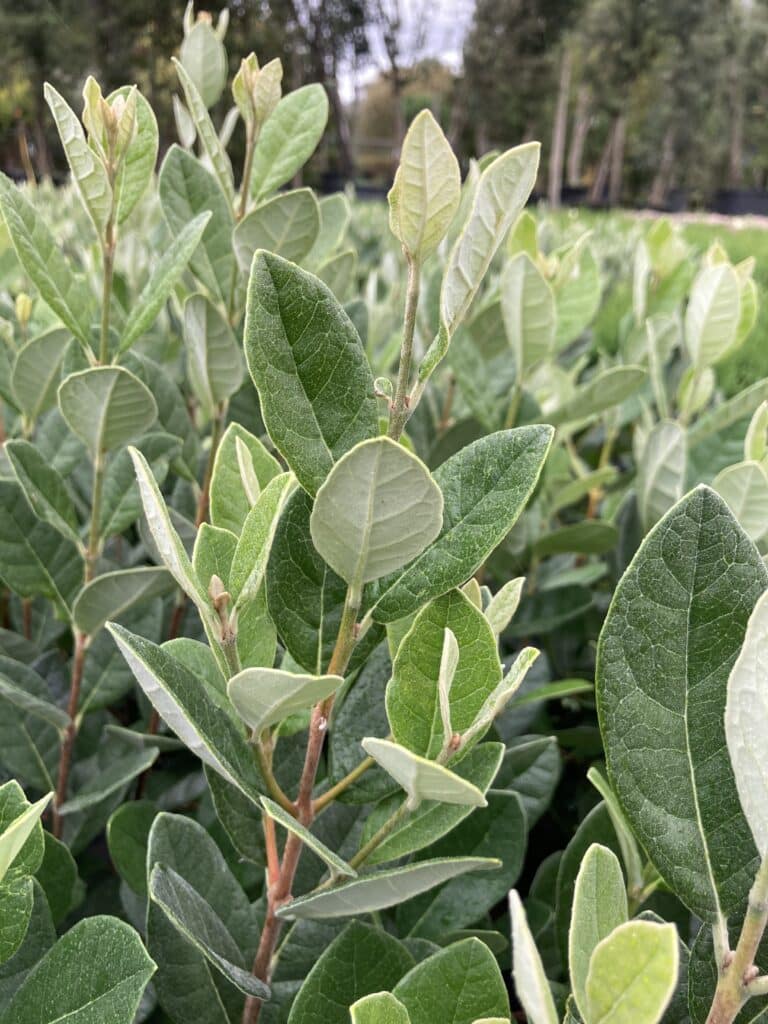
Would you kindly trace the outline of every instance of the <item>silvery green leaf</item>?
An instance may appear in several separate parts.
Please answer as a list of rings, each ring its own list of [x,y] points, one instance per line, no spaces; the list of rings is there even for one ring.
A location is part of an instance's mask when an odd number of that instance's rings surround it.
[[[541,959],[529,927],[525,910],[517,892],[513,889],[509,895],[510,914],[511,918],[513,959],[512,970],[516,993],[525,1010],[531,1024],[559,1024],[549,983],[545,975]]]
[[[600,637],[596,675],[598,704],[610,780],[632,829],[661,875],[683,902],[705,920],[711,921],[741,905],[751,885],[759,858],[742,812],[726,745],[724,722],[727,680],[743,642],[752,608],[768,584],[768,568],[721,498],[707,487],[699,487],[680,501],[648,535],[617,588]],[[714,786],[719,798],[714,802],[706,798]]]
[[[295,479],[291,473],[284,473],[272,479],[258,496],[253,507],[246,517],[234,556],[229,582],[229,588],[236,606],[241,605],[255,598],[263,582],[278,521],[285,503],[296,485]]]
[[[316,269],[317,277],[328,287],[338,300],[344,302],[348,299],[354,278],[357,264],[357,252],[353,249],[346,249],[327,260]]]
[[[193,294],[186,301],[184,307],[184,334],[189,382],[206,415],[213,416],[218,405],[230,397],[242,384],[245,370],[239,346],[229,325],[216,308],[202,294]]]
[[[61,375],[61,367],[72,338],[70,332],[64,328],[54,327],[31,339],[20,348],[14,361],[11,374],[11,385],[14,396],[20,408],[32,422],[37,421],[42,413],[56,405],[56,394]]]
[[[719,473],[712,483],[713,489],[724,499],[744,530],[752,540],[757,541],[768,531],[768,474],[761,463],[749,461],[731,466]]]
[[[305,846],[312,850],[331,870],[332,876],[356,877],[357,873],[350,865],[330,849],[306,828],[293,816],[272,800],[266,797],[261,797],[261,804],[268,815],[276,822],[301,839]]]
[[[473,575],[507,534],[517,520],[537,482],[551,443],[552,431],[551,427],[535,425],[491,434],[472,443],[445,461],[434,473],[434,479],[442,492],[444,501],[442,530],[436,540],[400,574],[379,583],[379,597],[371,614],[376,621],[392,622],[416,611],[429,600],[463,583]]]
[[[768,593],[764,593],[758,600],[749,619],[743,645],[730,674],[725,715],[725,730],[728,748],[741,804],[761,856],[765,857],[768,852],[768,805],[765,798],[768,787],[764,750],[763,729],[768,718],[764,684],[766,663],[768,652]]]
[[[319,201],[320,224],[318,236],[307,258],[307,262],[310,267],[317,267],[326,261],[334,251],[341,246],[351,219],[351,211],[349,203],[344,193],[339,192],[334,194],[322,197]]]
[[[751,416],[762,402],[768,400],[768,379],[763,379],[749,386],[733,397],[714,406],[689,427],[689,450],[716,434],[725,430],[734,423]]]
[[[225,924],[199,892],[174,870],[156,862],[152,869],[149,882],[149,896],[158,905],[176,928],[228,981],[245,994],[265,1001],[270,995],[270,989],[246,969],[241,952]]]
[[[274,442],[305,489],[314,495],[335,462],[359,441],[378,435],[378,414],[371,370],[354,326],[329,290],[316,278],[275,255],[261,251],[254,258],[249,285],[244,344],[250,373],[259,391],[264,422]]]
[[[44,84],[44,96],[53,116],[77,190],[99,237],[103,236],[113,205],[113,192],[105,167],[94,150],[88,144],[80,121],[63,98],[48,82]]]
[[[538,657],[540,652],[536,648],[526,647],[519,652],[511,666],[502,679],[488,696],[479,711],[472,725],[464,734],[464,741],[483,733],[490,727],[494,720],[504,709],[522,684],[528,671]]]
[[[452,737],[454,733],[451,720],[450,697],[450,691],[456,671],[459,655],[459,648],[455,636],[450,629],[445,629],[438,678],[438,689],[439,703],[444,736],[447,740]]]
[[[159,143],[159,138],[157,122],[151,106],[140,92],[134,90],[136,105],[136,130],[132,140],[129,144],[119,168],[115,191],[117,203],[117,223],[122,224],[128,217],[144,194],[152,178],[155,168]],[[117,97],[129,95],[130,87],[126,86],[116,90],[107,97],[107,101],[111,106]]]
[[[448,230],[459,206],[461,181],[458,162],[440,126],[429,109],[423,109],[411,122],[401,148],[400,160],[388,198],[390,229],[414,261],[421,263],[435,251]]]
[[[226,49],[210,23],[200,19],[185,36],[180,49],[180,62],[199,94],[205,108],[212,108],[221,96],[226,85],[228,70]]]
[[[291,714],[308,709],[333,694],[343,683],[342,677],[334,675],[316,676],[297,674],[280,669],[266,668],[250,668],[242,671],[230,679],[227,686],[228,695],[238,714],[257,735],[271,725],[275,725]]]
[[[595,316],[599,308],[602,289],[598,265],[587,233],[578,240],[563,257],[552,285],[555,296],[557,311],[557,325],[555,348],[559,352],[582,335]]]
[[[33,879],[29,877],[20,877],[8,882],[0,882],[0,917],[3,923],[0,933],[0,966],[12,958],[22,944],[28,929],[33,910],[34,895],[33,890]]]
[[[375,759],[398,783],[406,792],[415,806],[423,800],[433,800],[445,803],[482,807],[486,805],[485,796],[475,785],[436,762],[428,760],[391,741],[369,737],[363,740],[361,745],[367,754]]]
[[[686,344],[693,364],[700,370],[715,363],[732,346],[739,325],[740,309],[740,286],[736,273],[729,263],[722,263],[701,269],[693,283],[685,316],[685,334]]]
[[[407,1009],[389,992],[379,992],[366,996],[359,1000],[350,1007],[350,1012],[352,1024],[411,1024]]]
[[[647,531],[682,497],[687,469],[687,443],[685,430],[675,421],[666,420],[656,424],[646,439],[638,469],[637,490],[638,505],[642,522]]]
[[[744,460],[761,462],[768,453],[768,400],[757,407],[751,419],[745,436],[744,445]]]
[[[235,421],[227,427],[216,452],[210,490],[210,510],[212,524],[227,529],[239,536],[258,496],[254,494],[253,481],[257,483],[260,491],[264,490],[273,479],[281,474],[281,466],[260,440]]]
[[[646,370],[639,366],[624,365],[614,367],[598,372],[585,383],[578,386],[570,398],[548,415],[548,421],[556,426],[566,426],[571,427],[575,424],[580,424],[620,404],[636,392],[645,383],[647,376]]]
[[[229,303],[233,284],[237,277],[237,269],[232,248],[233,215],[229,204],[216,178],[198,159],[174,144],[167,153],[160,170],[158,187],[163,213],[172,235],[176,236],[197,215],[208,210],[211,215],[198,245],[189,258],[189,268],[211,294],[225,304]]]
[[[440,318],[442,326],[450,336],[464,317],[482,281],[494,255],[510,227],[517,218],[527,201],[535,182],[539,161],[540,147],[538,143],[528,143],[510,150],[495,159],[483,172],[477,186],[471,211],[449,257],[442,285],[440,300]]]
[[[677,982],[679,955],[677,930],[673,924],[660,924],[636,920],[621,925],[599,943],[593,952],[586,981],[587,1021],[608,1024],[658,1024],[672,996]]]
[[[69,262],[35,207],[5,175],[0,174],[0,206],[10,237],[19,260],[45,302],[77,339],[86,352],[90,353],[91,320],[93,297],[83,278],[75,274]]]
[[[198,530],[194,545],[192,562],[195,573],[202,586],[210,591],[211,579],[216,575],[227,590],[233,560],[238,539],[230,532],[203,522]]]
[[[159,756],[159,749],[155,746],[144,749],[138,748],[123,755],[116,755],[110,759],[107,766],[102,770],[96,772],[78,789],[59,805],[58,814],[63,817],[81,813],[102,804],[112,794],[123,794],[128,783],[149,769]]]
[[[649,279],[653,269],[647,244],[644,239],[640,239],[635,248],[633,266],[632,297],[632,307],[636,325],[642,325],[646,318],[647,310],[647,292]]]
[[[125,923],[109,916],[94,916],[80,921],[64,934],[29,972],[0,1017],[0,1024],[53,1024],[64,1019],[70,1024],[90,1024],[96,1019],[93,1012],[98,1012],[99,1020],[111,1024],[132,1024],[143,991],[156,968],[137,933]]]
[[[130,371],[118,366],[99,366],[73,373],[63,380],[58,391],[59,408],[71,431],[84,442],[93,457],[122,445],[145,432],[156,419],[158,410],[155,400],[148,388]]]
[[[335,464],[317,493],[310,521],[311,536],[316,549],[333,570],[355,589],[400,569],[423,552],[441,530],[443,501],[441,492],[425,465],[398,443],[384,436],[358,443]]]
[[[314,83],[295,90],[283,97],[262,129],[254,155],[251,183],[253,195],[258,199],[266,197],[290,180],[306,162],[314,151],[325,129],[328,116],[328,100],[324,89],[320,84]]]
[[[222,696],[216,699],[215,691],[201,685],[201,680],[165,650],[111,622],[108,628],[140,685],[163,719],[192,752],[252,800],[259,800],[261,781],[244,734],[237,727],[233,718],[224,709]]]
[[[513,617],[519,605],[525,583],[525,577],[518,577],[507,582],[494,594],[485,611],[485,615],[495,635],[498,636],[502,633]]]
[[[318,202],[312,190],[303,188],[278,195],[260,205],[239,222],[234,232],[233,241],[238,263],[242,271],[249,272],[255,251],[260,250],[272,252],[294,263],[301,263],[313,247],[320,229],[320,218]]]
[[[20,813],[14,815],[8,824],[6,813],[2,814],[2,822],[3,829],[0,833],[0,883],[4,880],[33,834],[37,830],[36,842],[42,842],[42,830],[38,822],[54,794],[50,793],[32,805],[24,803],[15,807]],[[27,858],[27,862],[19,865],[20,870],[31,867],[30,875],[40,866]],[[8,785],[18,786],[14,783],[7,783],[0,791],[1,795]],[[42,850],[38,859],[42,860]]]
[[[728,351],[730,353],[739,347],[747,338],[756,324],[759,307],[759,295],[756,282],[750,277],[745,280],[740,280],[740,314],[735,338],[731,347]]]
[[[677,395],[677,405],[684,413],[687,418],[693,417],[708,405],[715,389],[716,383],[716,376],[712,367],[708,366],[701,369],[691,366],[686,369],[680,380]]]
[[[644,884],[644,871],[645,857],[641,852],[614,791],[608,781],[596,766],[592,766],[587,773],[588,779],[603,799],[613,825],[628,881],[628,890],[633,891],[641,891]]]
[[[13,439],[5,442],[5,453],[9,459],[15,475],[31,506],[39,517],[46,520],[64,535],[77,544],[80,540],[76,513],[71,495],[59,473],[33,444],[21,439]]]
[[[569,937],[569,967],[571,986],[581,1016],[588,1020],[589,1009],[586,993],[586,985],[591,957],[596,946],[616,928],[628,920],[627,893],[621,866],[614,853],[605,847],[594,843],[588,850],[581,864],[575,885]]]
[[[556,312],[554,296],[550,286],[537,267],[526,253],[520,253],[508,262],[502,272],[500,283],[501,306],[507,338],[514,354],[517,378],[520,384],[531,367],[550,358],[554,348],[556,324]]]
[[[487,945],[477,938],[472,937],[451,944],[418,963],[393,989],[393,994],[407,1009],[411,1024],[436,1024],[439,1020],[455,1024],[473,1024],[480,1015],[510,1021],[509,995],[497,962]]]
[[[154,265],[148,280],[141,293],[135,301],[123,327],[119,349],[124,353],[152,325],[198,246],[211,216],[209,210],[199,214],[178,233]]]
[[[11,679],[4,675],[0,674],[0,698],[26,714],[52,725],[61,733],[69,724],[69,715],[55,704],[30,692]]]
[[[466,872],[499,868],[500,861],[489,858],[470,858],[427,860],[401,867],[365,875],[331,888],[318,890],[296,899],[278,909],[276,916],[292,920],[305,918],[318,919],[354,916],[394,906]]]
[[[162,595],[172,590],[172,580],[166,569],[153,567],[139,567],[134,569],[118,570],[102,574],[89,582],[78,595],[73,606],[73,620],[77,628],[89,636],[95,635],[108,620],[117,618],[125,611],[139,601],[146,601],[158,594]]]

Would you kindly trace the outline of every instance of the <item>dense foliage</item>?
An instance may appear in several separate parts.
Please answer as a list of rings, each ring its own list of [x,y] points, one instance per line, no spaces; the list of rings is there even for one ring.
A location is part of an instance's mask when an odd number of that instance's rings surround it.
[[[208,113],[226,78],[215,27],[186,21],[176,101],[180,137],[154,173],[159,138],[151,107],[134,86],[105,96],[91,77],[80,119],[52,86],[44,90],[74,181],[66,190],[19,188],[0,178],[3,452],[0,468],[0,706],[0,1024],[168,1023],[413,1024],[504,1022],[728,1022],[766,1012],[767,801],[762,763],[768,526],[768,379],[724,396],[723,371],[755,329],[760,301],[751,257],[733,263],[720,242],[698,250],[672,222],[560,218],[524,211],[536,178],[540,147],[532,142],[472,164],[466,179],[436,119],[424,111],[409,126],[387,210],[286,186],[316,148],[329,108],[319,84],[282,93],[282,64],[244,58],[230,89],[247,141],[238,187],[226,141]]]

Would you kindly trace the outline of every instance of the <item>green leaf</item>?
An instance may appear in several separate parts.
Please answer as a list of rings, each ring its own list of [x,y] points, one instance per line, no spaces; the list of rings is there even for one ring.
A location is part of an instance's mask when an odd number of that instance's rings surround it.
[[[157,595],[164,595],[172,589],[172,579],[165,569],[153,567],[141,567],[136,569],[120,570],[103,574],[90,581],[78,595],[73,606],[73,620],[78,629],[92,637],[108,620],[117,618],[126,610],[140,601],[146,601]]]
[[[296,674],[279,669],[265,668],[248,668],[229,679],[227,687],[228,696],[237,712],[257,735],[270,726],[275,725],[290,715],[307,709],[324,700],[336,691],[343,684],[343,678],[337,675],[315,676]]]
[[[16,776],[27,785],[43,792],[55,788],[55,778],[60,752],[60,730],[39,716],[30,714],[27,710],[18,704],[6,702],[0,716],[0,741],[1,759],[6,770]],[[7,657],[0,657],[0,673],[18,689],[46,704],[53,704],[50,690],[45,680],[33,669]]]
[[[445,803],[479,807],[486,806],[485,796],[475,785],[439,764],[421,757],[391,741],[368,737],[362,741],[362,748],[390,774],[406,792],[413,805],[417,806],[423,800],[433,800]]]
[[[75,543],[79,543],[78,522],[72,498],[62,478],[58,472],[33,444],[20,438],[5,442],[5,452],[9,459],[15,475],[33,509],[40,518],[45,520]]]
[[[521,736],[515,738],[505,751],[500,770],[495,782],[495,788],[499,790],[511,790],[519,795],[526,813],[526,820],[529,830],[539,820],[549,805],[561,776],[561,757],[555,737]]]
[[[597,313],[600,304],[601,286],[599,267],[591,246],[587,243],[588,235],[583,235],[565,255],[553,283],[557,309],[557,327],[555,347],[558,352],[581,336]]]
[[[569,553],[592,554],[602,554],[614,548],[619,538],[618,529],[611,523],[599,520],[584,520],[569,526],[562,527],[542,536],[534,546],[535,554],[540,557]]]
[[[116,186],[117,208],[117,223],[121,224],[125,222],[144,194],[154,174],[159,144],[159,138],[157,122],[151,106],[140,92],[135,89],[136,111],[136,129],[132,141],[129,143],[119,170]],[[116,90],[107,97],[107,101],[111,106],[118,96],[127,97],[131,87],[126,86]]]
[[[573,424],[580,424],[620,404],[638,390],[646,381],[647,371],[640,366],[615,366],[597,373],[585,383],[578,386],[568,400],[548,415],[549,422],[556,426],[573,428]]]
[[[739,324],[740,310],[740,286],[736,273],[730,264],[722,263],[714,266],[704,267],[698,274],[693,283],[685,316],[685,337],[692,364],[700,370],[715,363],[733,345]]]
[[[53,794],[50,793],[32,805],[28,804],[19,784],[12,780],[0,788],[0,881],[13,881],[25,875],[33,875],[43,859],[43,833],[40,819]]]
[[[391,989],[413,965],[413,958],[402,943],[382,929],[356,921],[349,924],[322,953],[310,970],[292,1006],[288,1020],[289,1024],[349,1024],[350,1007],[366,995]]]
[[[110,856],[115,867],[121,877],[135,893],[143,896],[147,895],[147,849],[149,833],[158,811],[155,805],[145,800],[135,800],[123,804],[112,814],[107,824],[106,837]]]
[[[394,996],[386,992],[379,992],[366,996],[359,1000],[350,1007],[350,1012],[352,1024],[411,1024],[407,1010]]]
[[[641,891],[644,886],[644,871],[645,859],[639,848],[625,815],[610,784],[597,767],[593,765],[587,772],[587,777],[603,799],[614,829],[627,879],[627,888],[631,891]]]
[[[454,590],[432,602],[420,612],[398,650],[394,662],[392,679],[387,687],[386,700],[387,712],[395,741],[413,752],[429,758],[438,756],[446,740],[443,730],[438,689],[438,678],[445,628],[453,631],[459,646],[459,659],[450,694],[452,724],[455,731],[461,733],[471,727],[486,701],[501,680],[501,668],[498,657],[496,639],[485,617],[460,591]]]
[[[203,295],[190,295],[184,304],[184,342],[186,350],[186,364],[189,384],[200,402],[206,416],[213,416],[217,406],[241,387],[245,373],[245,369],[239,345],[222,315]]]
[[[64,730],[69,723],[69,716],[61,708],[47,700],[42,699],[19,685],[4,675],[0,675],[0,698],[27,714],[50,724],[60,732]]]
[[[281,473],[280,463],[266,450],[261,441],[236,422],[232,422],[228,427],[223,436],[216,454],[211,483],[210,503],[212,525],[230,530],[238,537],[254,504],[254,496],[251,492],[254,478],[260,491],[264,490],[271,481]]]
[[[269,195],[290,180],[306,162],[314,151],[325,129],[328,116],[328,101],[324,88],[319,84],[310,84],[295,90],[282,98],[262,129],[254,155],[251,183],[254,196],[259,199]]]
[[[0,480],[0,562],[2,577],[8,586],[22,597],[41,595],[50,599],[66,611],[82,586],[84,567],[80,552],[74,543],[46,522],[37,518],[18,484],[7,480]]]
[[[334,918],[369,913],[396,905],[466,872],[499,868],[500,861],[490,858],[467,857],[428,860],[363,876],[329,889],[321,889],[296,899],[278,909],[276,916],[292,920],[305,918],[318,919]]]
[[[576,880],[569,935],[569,953],[568,958],[571,986],[577,1006],[582,1017],[589,1020],[589,1006],[587,1001],[586,986],[591,957],[598,944],[612,933],[614,929],[628,920],[628,913],[626,889],[621,866],[615,854],[604,846],[592,844],[584,857]]]
[[[319,201],[320,225],[318,236],[307,258],[307,264],[312,267],[320,266],[341,246],[351,219],[351,211],[349,203],[344,193],[339,192],[334,194],[322,197]]]
[[[233,215],[227,199],[214,175],[196,157],[174,144],[169,150],[161,167],[158,184],[163,213],[171,233],[174,238],[198,215],[206,211],[211,214],[199,243],[189,258],[189,268],[211,294],[223,303],[229,303],[233,285],[236,281],[237,269],[232,248]]]
[[[4,964],[14,955],[22,944],[28,928],[33,910],[33,880],[27,876],[5,883],[0,883],[0,945],[0,964]]]
[[[390,228],[395,236],[414,260],[420,264],[431,255],[445,236],[458,209],[461,189],[461,180],[458,162],[440,126],[429,109],[423,109],[413,120],[403,141],[400,158],[393,185],[388,195]]]
[[[159,755],[159,751],[155,746],[144,749],[139,748],[124,755],[116,753],[111,757],[106,768],[93,775],[71,796],[63,803],[59,805],[58,812],[61,817],[83,812],[100,804],[113,794],[124,792],[126,785],[151,767]]]
[[[677,933],[674,924],[659,925],[648,921],[631,921],[618,927],[596,947],[591,960],[586,981],[587,1020],[608,1024],[655,1024],[660,1020],[677,984],[679,954]]]
[[[476,938],[468,938],[434,954],[415,966],[394,988],[393,994],[406,1008],[412,1024],[434,1024],[438,1021],[449,1021],[453,1024],[471,1024],[480,1017],[499,1016],[508,1021],[510,1016],[509,999],[501,973],[494,957],[486,945]]]
[[[61,376],[61,368],[72,338],[68,330],[55,327],[31,339],[19,349],[13,364],[11,376],[11,386],[17,404],[31,422],[37,421],[44,412],[56,405],[56,395]]]
[[[181,934],[231,983],[244,993],[262,1000],[269,998],[270,989],[246,969],[241,952],[225,924],[201,894],[172,868],[156,863],[152,869],[149,885],[150,898],[158,905]]]
[[[354,278],[357,262],[356,250],[348,249],[333,256],[321,265],[317,270],[317,276],[331,291],[338,300],[346,301]]]
[[[265,864],[264,840],[262,825],[262,813],[252,801],[210,768],[206,767],[205,773],[216,813],[220,822],[240,856],[260,866]]]
[[[440,319],[442,327],[450,337],[464,317],[483,279],[496,251],[527,201],[535,183],[539,161],[540,147],[538,143],[529,143],[512,149],[495,159],[483,172],[478,183],[471,211],[449,257],[440,293]]]
[[[47,304],[77,339],[86,351],[90,353],[91,315],[93,304],[92,295],[84,280],[75,275],[59,244],[54,239],[45,223],[39,216],[37,210],[5,175],[0,174],[0,207],[18,259]]]
[[[259,251],[254,258],[249,285],[245,330],[245,349],[249,370],[259,392],[264,420],[271,437],[304,488],[314,495],[335,462],[359,441],[378,435],[378,416],[372,376],[356,329],[329,290],[317,279],[275,255]]]
[[[757,854],[741,809],[726,746],[724,725],[727,679],[744,640],[749,614],[768,583],[768,569],[720,497],[701,486],[680,501],[649,534],[615,592],[600,638],[597,667],[597,698],[609,776],[633,831],[666,882],[687,906],[710,923],[740,905],[747,893],[757,866]],[[707,798],[715,787],[717,801]]]
[[[273,801],[266,797],[261,797],[261,803],[268,815],[286,829],[301,839],[305,846],[312,850],[331,870],[331,876],[357,877],[357,872],[345,861],[330,849],[307,829],[294,817]]]
[[[442,492],[444,501],[442,530],[436,540],[398,576],[379,584],[380,595],[372,612],[375,621],[392,622],[414,612],[430,599],[462,584],[474,574],[514,525],[536,485],[551,442],[552,430],[545,426],[530,426],[491,434],[469,445],[438,467],[433,477]]]
[[[90,368],[67,376],[59,386],[58,399],[62,415],[70,428],[86,445],[92,457],[122,445],[145,432],[157,418],[157,405],[150,391],[134,374],[122,367],[115,366]]]
[[[226,49],[209,21],[201,20],[196,22],[185,36],[180,49],[180,63],[194,85],[205,108],[213,107],[221,96],[226,86],[228,70]]]
[[[229,580],[229,588],[236,606],[241,607],[256,599],[261,589],[279,517],[295,485],[295,478],[288,472],[272,478],[260,494],[255,504],[245,519],[234,556],[232,570]]]
[[[132,1024],[143,991],[155,970],[155,964],[147,954],[137,933],[125,923],[111,917],[95,916],[76,923],[31,970],[0,1018],[1,1024],[53,1024],[64,1019],[70,1024],[89,1024],[97,1020],[114,1024]]]
[[[527,253],[520,253],[507,263],[502,273],[500,284],[501,306],[507,338],[514,354],[518,383],[521,384],[528,370],[551,356],[554,348],[556,324],[556,313],[554,297],[550,286]]]
[[[676,422],[666,420],[655,425],[648,435],[638,469],[637,489],[638,505],[642,522],[647,532],[682,497],[687,467],[687,443],[685,430]]]
[[[201,96],[196,84],[180,61],[171,58],[183,88],[188,108],[197,131],[198,137],[207,156],[219,185],[231,208],[234,196],[234,182],[231,163],[215,129],[207,109],[207,105]]]
[[[166,250],[154,264],[152,271],[141,293],[135,301],[123,327],[119,351],[124,352],[147,331],[158,315],[198,246],[211,216],[209,211],[197,215],[175,236]]]
[[[512,969],[516,993],[525,1010],[530,1024],[559,1024],[558,1018],[548,980],[545,975],[541,958],[531,933],[524,907],[517,892],[513,889],[509,895],[510,914],[511,918],[513,958]]]
[[[43,861],[36,873],[37,880],[45,893],[54,923],[62,922],[78,902],[82,883],[79,879],[77,865],[67,846],[58,840],[49,832],[45,832],[45,852]]]
[[[257,250],[265,250],[276,254],[294,263],[301,263],[313,247],[320,229],[320,208],[312,190],[303,188],[279,195],[260,205],[239,222],[234,231],[233,242],[237,260],[241,270],[249,272],[254,255]]]
[[[243,734],[214,698],[211,691],[200,685],[200,680],[188,669],[165,650],[111,622],[108,628],[140,685],[163,719],[195,755],[253,800],[259,800],[261,782],[251,751]]]
[[[204,587],[209,588],[213,575],[218,576],[226,590],[238,539],[229,531],[212,526],[208,523],[202,523],[196,536],[193,553],[193,566],[196,576]]]
[[[747,461],[733,465],[722,471],[716,476],[712,484],[713,489],[724,499],[744,530],[752,540],[757,541],[768,531],[768,474],[762,464],[754,461]]]
[[[725,431],[729,426],[751,416],[763,401],[768,400],[768,378],[751,385],[733,397],[716,405],[689,428],[688,435],[690,449],[718,433]]]
[[[364,584],[396,571],[421,554],[441,531],[443,503],[441,492],[424,464],[401,445],[384,436],[359,443],[336,463],[317,493],[310,521],[310,527],[314,546],[323,559],[356,591]]]

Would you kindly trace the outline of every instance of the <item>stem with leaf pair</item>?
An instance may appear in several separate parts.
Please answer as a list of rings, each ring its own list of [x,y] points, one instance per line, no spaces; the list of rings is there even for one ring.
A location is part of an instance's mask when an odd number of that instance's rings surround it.
[[[388,436],[394,440],[399,440],[409,417],[411,409],[409,390],[415,330],[420,288],[420,279],[421,269],[418,260],[405,249],[408,266],[408,274],[401,353],[395,392],[390,411]]]

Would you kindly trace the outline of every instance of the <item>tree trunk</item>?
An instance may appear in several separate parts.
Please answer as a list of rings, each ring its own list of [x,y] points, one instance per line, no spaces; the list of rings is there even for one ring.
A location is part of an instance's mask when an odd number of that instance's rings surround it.
[[[550,206],[555,209],[560,206],[567,126],[567,118],[572,66],[572,57],[570,51],[566,48],[561,59],[560,74],[557,100],[553,127],[551,148],[549,164],[548,195]]]
[[[741,187],[743,180],[743,155],[745,100],[738,70],[737,68],[734,72],[734,81],[732,89],[730,142],[729,151],[728,180],[728,187],[734,189]]]
[[[649,207],[662,208],[666,201],[668,192],[671,187],[675,161],[675,150],[676,132],[674,126],[669,126],[665,133],[662,145],[661,158],[648,198]]]
[[[339,159],[340,171],[346,180],[352,180],[354,176],[354,161],[349,123],[346,110],[339,94],[336,80],[326,81],[326,89],[335,118],[339,148]]]
[[[590,203],[595,204],[602,202],[608,177],[611,159],[611,154],[613,142],[613,129],[611,129],[606,140],[598,165],[596,174],[590,191],[589,198]]]
[[[572,187],[578,187],[581,183],[583,174],[582,170],[584,149],[591,121],[590,102],[590,93],[588,87],[582,86],[577,94],[576,108],[567,162],[567,184]]]
[[[619,205],[621,200],[623,169],[626,133],[626,115],[618,114],[614,122],[611,150],[609,186],[608,197],[609,203],[611,207]]]

